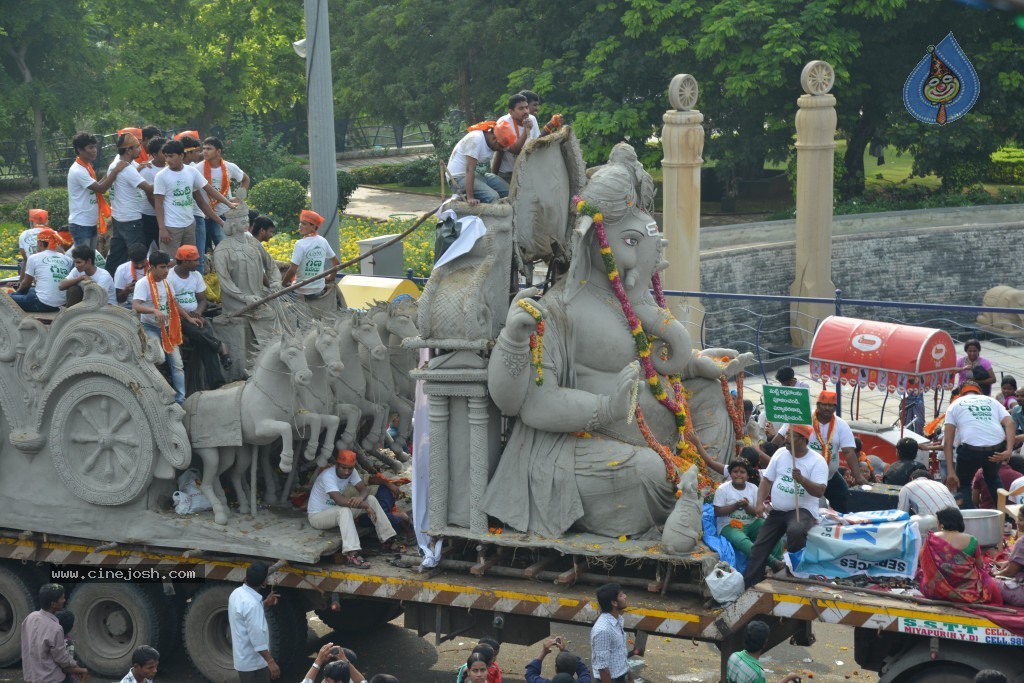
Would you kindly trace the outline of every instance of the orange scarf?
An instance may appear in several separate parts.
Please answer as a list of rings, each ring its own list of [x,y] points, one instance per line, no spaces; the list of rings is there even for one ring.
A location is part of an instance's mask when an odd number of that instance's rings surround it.
[[[228,174],[225,162],[224,162],[222,158],[220,167],[221,171],[221,180],[219,190],[220,193],[226,197],[229,197],[229,181]],[[203,175],[206,180],[212,184],[212,167],[209,162],[210,161],[204,159],[203,166]]]
[[[822,447],[822,455],[827,463],[830,463],[832,455],[831,451],[832,445],[832,439],[836,422],[834,417],[830,422],[827,437],[823,439],[820,430],[820,424],[816,414],[812,418],[812,429]]]
[[[136,274],[135,266],[130,261],[131,277],[132,281],[136,281],[140,278]],[[148,274],[149,270],[148,259],[144,265],[142,271],[142,275]]]
[[[98,207],[98,233],[105,234],[107,230],[106,222],[111,216],[111,209],[103,193],[101,192],[96,192]],[[91,164],[84,162],[80,157],[76,157],[76,163],[82,166],[86,169],[93,180],[96,180],[96,174]]]
[[[182,334],[180,318],[175,298],[169,284],[165,278],[164,282],[168,308],[168,324],[161,327],[161,343],[164,353],[172,353],[175,347],[182,343]],[[157,284],[151,272],[146,276],[149,284],[151,298],[155,308],[159,311],[160,303]]]

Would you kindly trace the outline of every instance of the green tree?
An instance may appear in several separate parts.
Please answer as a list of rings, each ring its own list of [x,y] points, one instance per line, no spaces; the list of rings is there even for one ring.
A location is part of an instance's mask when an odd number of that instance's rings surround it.
[[[36,182],[40,188],[48,187],[46,137],[56,131],[70,127],[76,118],[91,111],[104,87],[103,75],[108,53],[98,41],[101,30],[88,4],[70,0],[25,3],[12,0],[0,0],[0,60],[2,64],[3,110],[13,120],[30,113],[35,151]]]

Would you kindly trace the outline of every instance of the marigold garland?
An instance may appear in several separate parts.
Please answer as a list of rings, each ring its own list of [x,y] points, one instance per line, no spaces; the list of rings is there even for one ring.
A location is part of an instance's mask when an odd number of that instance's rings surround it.
[[[648,444],[666,462],[666,479],[674,484],[680,480],[677,468],[682,469],[697,465],[699,488],[714,488],[705,463],[687,438],[688,418],[684,390],[679,376],[668,377],[675,396],[670,397],[654,368],[651,356],[651,343],[626,294],[604,229],[603,216],[598,209],[576,196],[574,200],[577,213],[592,217],[606,274],[622,309],[635,344],[648,387],[656,399],[674,415],[678,436],[675,455],[666,447],[658,442],[644,421],[638,405],[637,412],[638,425]],[[659,306],[671,317],[667,308],[659,276],[656,272],[651,280]]]
[[[731,420],[733,424],[736,441],[735,446],[737,455],[742,447],[742,441],[744,433],[744,427],[742,419],[742,412],[740,409],[741,404],[738,399],[734,401],[729,389],[728,381],[725,375],[719,377],[721,385],[724,399]]]
[[[536,375],[535,383],[540,387],[543,383],[543,341],[545,326],[542,313],[533,303],[526,299],[520,299],[517,303],[524,310],[532,316],[537,322],[536,332],[530,335],[529,345],[531,350],[531,363],[535,369]]]

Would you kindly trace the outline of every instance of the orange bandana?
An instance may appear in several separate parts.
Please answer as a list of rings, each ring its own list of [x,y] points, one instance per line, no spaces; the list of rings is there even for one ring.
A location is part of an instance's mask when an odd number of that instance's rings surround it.
[[[220,168],[221,170],[221,179],[220,186],[218,189],[220,193],[226,197],[229,197],[229,180],[225,162],[222,159]],[[203,166],[203,175],[206,180],[212,184],[212,168],[208,160],[204,159]]]
[[[139,279],[140,275],[137,275],[134,263],[129,262],[131,271],[131,277],[132,281],[136,281]],[[147,275],[149,270],[148,258],[143,266],[141,275]]]
[[[98,233],[105,234],[107,230],[106,224],[106,220],[111,217],[111,210],[103,193],[101,192],[96,192],[98,207]],[[96,174],[91,164],[84,162],[80,157],[76,157],[76,163],[82,166],[86,169],[93,180],[96,180]]]
[[[174,295],[166,278],[163,282],[168,304],[168,324],[161,327],[161,345],[165,353],[172,353],[175,347],[182,343],[182,335],[181,324],[178,309]],[[160,301],[156,282],[151,272],[146,276],[149,285],[151,297],[155,308],[159,311]]]

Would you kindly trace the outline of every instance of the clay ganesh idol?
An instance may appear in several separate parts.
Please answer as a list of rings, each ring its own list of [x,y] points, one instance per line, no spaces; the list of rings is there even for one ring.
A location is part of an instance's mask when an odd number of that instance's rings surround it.
[[[653,185],[629,145],[617,145],[607,165],[597,168],[577,201],[578,221],[568,274],[536,302],[530,289],[513,301],[488,365],[488,390],[502,413],[518,417],[485,495],[485,511],[515,529],[555,538],[570,529],[610,536],[643,534],[664,523],[676,502],[678,471],[700,462],[691,444],[682,440],[686,420],[707,444],[716,443],[721,458],[732,456],[734,437],[719,378],[734,375],[751,357],[718,348],[695,354],[687,330],[649,291],[659,272],[667,266],[662,257],[664,241],[651,214]],[[650,352],[639,353],[641,336]],[[626,322],[630,310],[638,324]],[[692,393],[687,411],[685,396]]]

